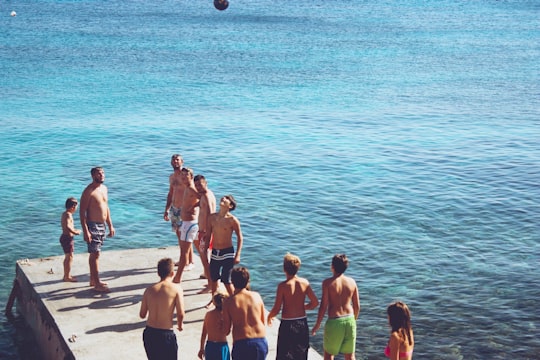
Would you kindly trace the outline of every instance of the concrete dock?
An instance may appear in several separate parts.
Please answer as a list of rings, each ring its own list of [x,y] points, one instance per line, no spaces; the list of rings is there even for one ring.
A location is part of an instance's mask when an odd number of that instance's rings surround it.
[[[158,281],[157,264],[160,258],[169,257],[177,261],[179,253],[178,247],[106,251],[101,254],[99,264],[101,280],[107,282],[111,292],[105,294],[96,292],[89,285],[88,262],[88,254],[74,254],[72,275],[78,278],[78,282],[72,283],[62,282],[64,255],[38,259],[26,259],[18,261],[16,267],[16,281],[19,288],[16,306],[34,332],[44,359],[147,359],[141,337],[146,322],[138,317],[142,295],[146,287]],[[195,257],[195,268],[190,271],[184,271],[181,285],[184,291],[185,312],[184,327],[182,332],[175,330],[179,347],[179,359],[195,360],[199,349],[202,321],[207,310],[205,306],[210,300],[210,294],[198,294],[206,282],[198,277],[203,273],[199,257]],[[269,345],[268,359],[275,359],[279,321],[276,319],[272,326],[267,328],[267,337]],[[310,348],[309,360],[315,360],[323,358]],[[232,341],[229,337],[229,344],[232,350]]]

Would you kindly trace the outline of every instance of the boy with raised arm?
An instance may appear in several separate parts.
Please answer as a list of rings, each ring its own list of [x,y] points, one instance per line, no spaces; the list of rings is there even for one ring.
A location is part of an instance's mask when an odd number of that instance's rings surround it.
[[[184,305],[183,292],[180,286],[175,285],[172,281],[174,274],[174,264],[171,258],[165,258],[158,261],[157,271],[160,278],[159,282],[147,288],[144,293],[141,304],[139,315],[143,320],[148,315],[145,329],[143,333],[143,339],[146,353],[149,360],[177,360],[178,348],[176,336],[173,330],[173,318],[175,311],[177,316],[177,330],[183,331]]]
[[[272,324],[272,320],[280,311],[283,306],[282,317],[278,333],[277,350],[277,360],[295,359],[296,360],[307,360],[308,356],[309,342],[309,332],[306,311],[316,308],[319,303],[307,279],[301,278],[296,275],[301,265],[301,259],[298,257],[289,253],[285,255],[283,262],[283,269],[286,275],[286,280],[278,284],[276,297],[274,305],[267,317],[268,326]],[[309,299],[309,303],[305,303],[306,296]]]
[[[176,274],[174,277],[173,282],[180,284],[185,266],[189,264],[190,251],[192,251],[192,244],[198,235],[198,225],[199,203],[200,195],[194,185],[194,175],[192,169],[188,168],[183,168],[181,171],[183,180],[185,187],[182,202],[181,218],[182,222],[180,229],[180,241],[179,241],[181,253],[180,260]]]
[[[333,276],[324,280],[322,284],[322,298],[318,314],[317,321],[312,330],[312,335],[315,335],[320,326],[326,312],[328,316],[324,330],[324,341],[323,343],[325,360],[333,360],[336,355],[343,352],[345,360],[355,360],[356,323],[360,310],[360,304],[357,286],[355,280],[344,275],[349,262],[345,254],[338,254],[333,257],[331,268]]]

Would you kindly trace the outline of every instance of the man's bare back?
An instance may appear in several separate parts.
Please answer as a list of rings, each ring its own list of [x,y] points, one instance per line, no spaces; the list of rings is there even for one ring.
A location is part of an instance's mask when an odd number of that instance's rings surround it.
[[[165,258],[158,263],[158,274],[161,279],[159,282],[147,288],[144,292],[139,313],[140,317],[144,319],[148,314],[147,325],[153,328],[169,330],[173,328],[173,316],[176,311],[177,318],[177,327],[180,332],[183,328],[184,308],[183,291],[181,287],[172,283],[172,278],[174,274],[174,265],[171,259]]]
[[[335,318],[353,314],[357,317],[357,313],[353,307],[354,300],[358,298],[358,293],[356,283],[353,279],[342,274],[342,275],[332,277],[324,280],[322,285],[323,289],[323,293],[326,290],[328,297],[328,318]]]
[[[283,301],[282,318],[287,319],[292,319],[306,316],[306,308],[305,301],[306,297],[309,297],[313,305],[308,306],[312,309],[318,305],[318,301],[309,283],[306,279],[298,277],[294,277],[284,281],[278,285],[278,296],[282,296]]]
[[[175,286],[172,282],[166,281],[162,281],[149,287],[145,292],[143,296],[143,304],[146,304],[146,309],[148,313],[147,325],[159,329],[173,329],[173,316],[176,308],[183,308],[182,303],[182,290],[179,286]],[[182,329],[182,324],[180,322],[178,328],[181,332]],[[144,309],[145,308],[141,308],[141,315]]]

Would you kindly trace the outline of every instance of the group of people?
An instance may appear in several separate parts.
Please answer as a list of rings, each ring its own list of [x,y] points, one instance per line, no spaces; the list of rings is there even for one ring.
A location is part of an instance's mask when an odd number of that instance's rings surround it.
[[[308,280],[297,275],[301,264],[300,257],[287,253],[283,261],[285,280],[278,284],[274,306],[266,316],[264,303],[261,296],[250,288],[250,275],[247,267],[239,266],[243,240],[240,222],[231,212],[236,208],[236,201],[232,195],[221,196],[218,210],[215,196],[208,186],[204,175],[195,175],[190,168],[183,167],[183,160],[180,154],[174,154],[171,158],[172,173],[169,177],[169,189],[163,218],[170,223],[177,236],[180,250],[179,261],[175,264],[171,258],[160,259],[156,268],[160,281],[144,290],[139,316],[148,320],[142,336],[148,359],[177,359],[178,347],[173,327],[173,318],[176,313],[177,329],[182,332],[185,312],[181,282],[183,273],[193,261],[193,247],[198,251],[204,271],[200,276],[208,281],[201,293],[211,293],[211,303],[214,307],[204,317],[198,357],[215,360],[246,360],[266,359],[268,348],[266,337],[266,325],[271,326],[274,318],[281,312],[276,359],[307,359],[310,333],[315,336],[326,314],[327,320],[324,326],[324,359],[332,359],[341,352],[346,359],[355,359],[356,323],[360,310],[358,289],[354,279],[344,275],[349,263],[346,254],[336,254],[331,261],[332,276],[322,281],[322,294],[320,303]],[[78,281],[70,273],[73,256],[73,237],[83,232],[89,251],[90,284],[97,292],[110,292],[107,284],[99,279],[98,260],[108,226],[110,237],[115,235],[108,204],[108,197],[103,167],[96,167],[91,169],[92,181],[81,194],[80,214],[82,230],[75,229],[72,215],[79,206],[75,198],[67,198],[61,221],[63,231],[60,240],[65,253],[63,281]],[[392,360],[410,360],[415,347],[408,306],[400,301],[388,306],[387,311],[391,334],[385,353]],[[316,324],[309,331],[306,311],[318,307]],[[231,332],[233,342],[232,353],[226,339]],[[218,281],[223,282],[226,292],[218,291]],[[233,234],[237,235],[236,252],[233,244]]]

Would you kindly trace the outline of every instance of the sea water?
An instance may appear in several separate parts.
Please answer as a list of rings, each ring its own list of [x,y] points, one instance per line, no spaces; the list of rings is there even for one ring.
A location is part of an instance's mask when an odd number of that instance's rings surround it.
[[[104,166],[116,236],[106,241],[104,250],[170,246],[178,242],[163,218],[172,153],[182,153],[186,165],[205,176],[217,197],[231,193],[239,200],[235,215],[240,219],[245,239],[242,263],[252,271],[252,287],[261,293],[267,307],[272,307],[277,283],[282,279],[282,256],[289,251],[302,257],[301,276],[307,277],[320,297],[322,280],[330,275],[330,260],[335,253],[346,253],[351,263],[346,273],[358,282],[361,303],[356,350],[357,359],[382,359],[389,332],[385,310],[388,303],[399,298],[410,305],[416,342],[415,359],[540,359],[539,265],[540,255],[540,4],[536,1],[459,1],[231,0],[227,11],[217,11],[210,0],[172,1],[11,0],[0,3],[0,306],[5,307],[18,259],[61,255],[59,221],[66,197],[79,196],[91,179],[89,171],[92,166]],[[32,337],[20,317],[0,319],[0,359],[39,359]],[[310,341],[322,354],[322,331]],[[75,252],[85,253],[84,241],[77,237]],[[311,311],[308,318],[312,326],[316,312]]]

